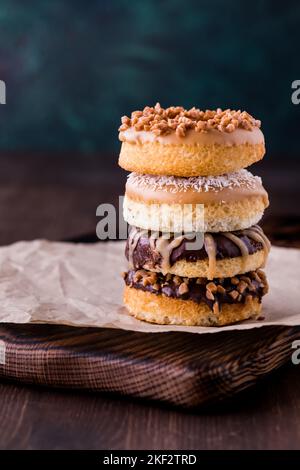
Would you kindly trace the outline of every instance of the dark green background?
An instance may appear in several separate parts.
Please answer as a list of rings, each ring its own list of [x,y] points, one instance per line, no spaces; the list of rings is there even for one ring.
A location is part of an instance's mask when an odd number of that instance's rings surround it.
[[[117,132],[120,116],[157,101],[164,105],[178,104],[186,106],[244,108],[262,120],[269,150],[275,155],[299,156],[299,125],[300,107],[291,103],[291,81],[300,78],[299,61],[300,29],[300,3],[296,1],[273,1],[167,0],[161,1],[115,0],[63,1],[1,0],[0,7],[0,76],[7,84],[7,104],[0,106],[0,149],[97,152],[101,151],[114,152],[118,149]]]

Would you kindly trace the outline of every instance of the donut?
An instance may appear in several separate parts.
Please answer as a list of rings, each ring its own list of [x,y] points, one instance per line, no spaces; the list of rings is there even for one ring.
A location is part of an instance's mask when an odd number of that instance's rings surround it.
[[[156,273],[144,270],[130,270],[124,274],[125,285],[124,296],[124,302],[129,312],[138,319],[153,323],[193,326],[222,326],[247,319],[259,316],[261,309],[261,298],[268,292],[268,285],[264,273],[259,270],[250,272],[246,274],[230,278],[221,278],[209,281],[205,278],[195,278],[189,279],[169,274],[165,276],[160,273]]]
[[[227,109],[223,111],[219,109],[202,111],[194,107],[188,110],[181,107],[162,108],[158,102],[154,107],[146,107],[141,111],[134,111],[130,117],[124,115],[119,132],[121,146],[119,165],[130,173],[127,180],[123,208],[124,219],[131,227],[126,246],[125,255],[129,263],[128,271],[124,273],[124,303],[130,313],[138,319],[154,323],[197,326],[223,326],[260,315],[262,297],[269,291],[265,275],[260,268],[264,267],[270,248],[270,243],[258,223],[269,204],[268,195],[262,185],[261,178],[254,176],[244,168],[262,159],[265,153],[265,144],[260,122],[245,111]]]
[[[165,275],[169,273],[183,277],[205,277],[210,280],[214,278],[230,277],[259,269],[264,266],[270,249],[270,243],[261,228],[257,225],[247,229],[229,233],[223,233],[199,234],[199,240],[193,235],[188,238],[184,235],[177,236],[173,234],[169,237],[162,233],[153,233],[132,226],[126,245],[125,255],[132,269],[143,269],[155,272],[160,272]]]
[[[126,190],[123,207],[123,217],[131,225],[149,230],[167,232],[227,232],[244,229],[256,224],[262,217],[265,209],[268,205],[268,195],[261,183],[261,178],[254,176],[247,170],[241,170],[234,173],[213,177],[200,176],[187,178],[170,176],[145,175],[131,173],[127,179]]]
[[[130,118],[125,115],[122,119],[122,124],[119,130],[119,138],[122,142],[119,160],[119,165],[127,171],[145,174],[183,176],[181,177],[217,175],[234,172],[246,167],[263,158],[265,151],[264,135],[260,129],[261,123],[246,112],[237,111],[228,109],[224,111],[220,109],[202,111],[195,108],[188,110],[181,107],[171,107],[164,109],[158,104],[154,107],[146,107],[141,111],[136,111],[132,113]]]

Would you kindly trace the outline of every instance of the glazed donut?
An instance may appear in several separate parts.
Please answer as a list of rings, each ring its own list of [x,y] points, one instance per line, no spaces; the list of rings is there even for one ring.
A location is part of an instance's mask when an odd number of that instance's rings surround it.
[[[124,219],[131,225],[149,230],[167,232],[227,232],[244,229],[256,224],[261,218],[265,209],[268,205],[268,196],[262,185],[260,178],[253,175],[245,169],[238,172],[216,177],[193,177],[189,178],[146,175],[131,173],[127,181],[123,209]]]
[[[193,108],[189,110],[179,107],[161,108],[158,103],[154,108],[147,107],[142,111],[132,112],[131,117],[123,116],[118,139],[122,141],[119,164],[125,170],[140,173],[158,175],[170,175],[187,177],[196,176],[219,175],[237,171],[250,165],[263,158],[265,151],[264,137],[260,127],[260,121],[256,120],[246,112],[227,110],[213,110],[203,111]]]
[[[160,274],[142,270],[133,270],[123,274],[125,282],[124,302],[129,312],[138,319],[147,321],[152,323],[184,325],[189,326],[221,326],[244,320],[253,317],[257,317],[261,311],[261,298],[268,292],[268,285],[264,273],[260,271],[252,271],[246,275],[210,281],[204,278],[197,278],[189,279],[171,275],[164,276]]]
[[[257,224],[269,203],[268,196],[259,177],[254,176],[244,168],[263,158],[265,151],[265,144],[260,122],[244,111],[185,109],[181,107],[162,108],[158,102],[155,107],[147,107],[122,118],[119,137],[122,143],[119,161],[120,166],[131,173],[127,181],[123,209],[124,218],[132,227],[127,242],[125,254],[129,262],[129,269],[124,275],[125,286],[124,302],[130,313],[140,320],[161,324],[220,326],[259,316],[261,309],[261,300],[268,290],[266,278],[260,268],[264,266],[270,249],[270,242]]]
[[[214,278],[230,277],[258,269],[264,266],[270,249],[270,243],[263,231],[258,225],[238,232],[224,233],[199,234],[198,241],[194,236],[187,238],[183,235],[167,237],[161,233],[153,233],[137,228],[132,226],[126,245],[125,255],[132,269],[143,269],[155,272],[160,272],[165,275],[169,273],[184,277],[205,277],[210,280]]]

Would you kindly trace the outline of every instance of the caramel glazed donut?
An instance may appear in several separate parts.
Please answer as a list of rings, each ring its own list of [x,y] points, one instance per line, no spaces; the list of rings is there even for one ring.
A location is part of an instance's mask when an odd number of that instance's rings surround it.
[[[127,181],[123,209],[124,218],[130,225],[153,231],[172,232],[229,232],[250,227],[258,223],[269,203],[267,193],[263,187],[260,178],[252,175],[248,170],[241,170],[234,173],[213,177],[193,177],[187,178],[168,176],[143,175],[135,173],[130,174]]]
[[[119,138],[122,142],[119,164],[125,170],[144,174],[181,176],[185,177],[196,176],[219,175],[240,170],[263,158],[265,151],[264,137],[260,127],[261,123],[246,112],[222,109],[201,111],[195,108],[187,110],[181,107],[171,107],[164,109],[158,104],[154,107],[145,107],[143,111],[136,111],[132,113],[130,118],[125,115],[122,119],[122,124],[119,130]]]

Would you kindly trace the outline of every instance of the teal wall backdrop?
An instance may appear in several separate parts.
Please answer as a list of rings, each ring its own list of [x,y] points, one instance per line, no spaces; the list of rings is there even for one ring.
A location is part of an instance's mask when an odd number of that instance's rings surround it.
[[[186,106],[244,108],[262,120],[269,151],[276,155],[299,157],[299,127],[300,107],[291,103],[291,82],[300,78],[299,46],[300,42],[300,3],[295,0],[286,1],[180,0],[71,0],[1,0],[0,7],[0,79],[5,80],[7,87],[7,105],[0,105],[0,150],[33,150],[94,152],[101,151],[114,152],[118,149],[117,132],[120,116],[157,101],[164,105],[178,104]]]

